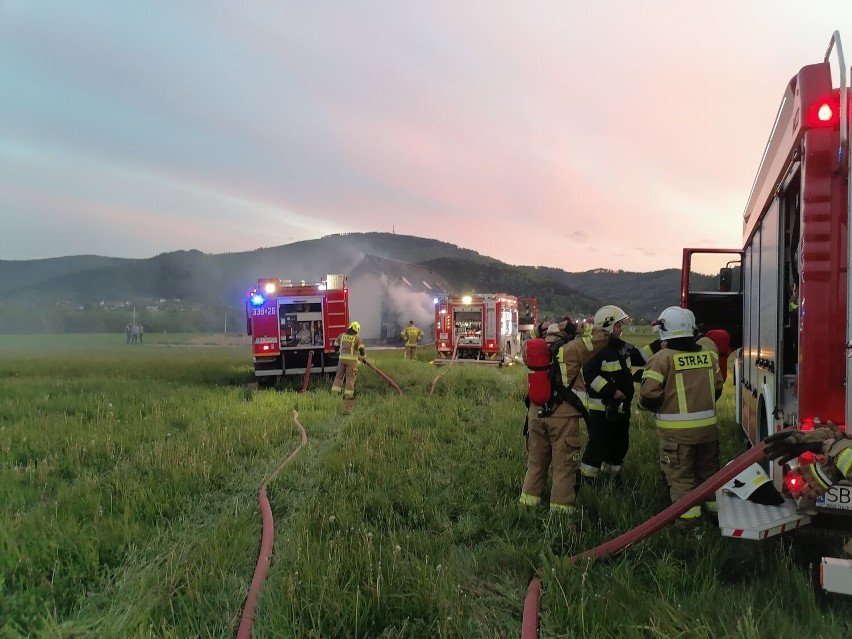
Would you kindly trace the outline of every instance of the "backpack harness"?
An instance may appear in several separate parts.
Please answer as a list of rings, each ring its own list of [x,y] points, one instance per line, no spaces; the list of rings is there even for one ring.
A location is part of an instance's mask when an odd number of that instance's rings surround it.
[[[526,347],[526,362],[529,369],[528,378],[528,391],[527,402],[532,402],[539,406],[538,417],[549,417],[562,402],[567,402],[576,408],[585,419],[588,415],[587,408],[577,394],[572,390],[580,371],[567,387],[563,384],[558,355],[559,349],[571,340],[560,337],[549,345],[543,337],[527,340]],[[524,435],[528,430],[529,425],[525,424]]]

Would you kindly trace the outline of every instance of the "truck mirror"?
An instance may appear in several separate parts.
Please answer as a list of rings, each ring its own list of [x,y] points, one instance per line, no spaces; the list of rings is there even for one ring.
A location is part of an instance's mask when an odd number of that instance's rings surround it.
[[[733,274],[733,269],[726,267],[721,267],[719,273],[719,292],[730,292],[732,284]]]

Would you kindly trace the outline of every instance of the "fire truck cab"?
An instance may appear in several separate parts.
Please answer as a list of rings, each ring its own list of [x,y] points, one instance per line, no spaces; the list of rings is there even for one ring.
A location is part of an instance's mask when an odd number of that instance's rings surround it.
[[[441,360],[462,360],[501,363],[516,356],[520,351],[519,313],[517,297],[501,294],[475,294],[460,296],[438,295],[435,305],[435,343]]]
[[[830,420],[846,429],[852,412],[852,324],[850,262],[850,183],[848,93],[845,62],[838,32],[834,33],[823,61],[803,67],[787,84],[743,216],[743,247],[734,249],[684,249],[680,305],[693,310],[700,329],[728,329],[736,356],[734,376],[736,419],[753,445],[783,428],[811,429]],[[731,523],[727,535],[761,538],[810,522],[793,504],[780,520],[775,514],[759,515],[750,529]],[[820,514],[852,514],[852,488],[845,482],[832,488],[815,506]],[[766,464],[776,486],[788,495],[790,503],[796,496],[795,485],[786,479],[788,469]],[[830,59],[835,52],[839,61],[839,89],[833,86]],[[724,512],[720,512],[720,524],[725,532]],[[754,504],[732,504],[739,510]],[[852,588],[852,579],[847,582],[841,588]],[[720,499],[720,510],[728,502]]]
[[[247,333],[251,336],[254,367],[259,386],[272,387],[284,375],[304,374],[308,371],[322,373],[333,373],[337,370],[338,358],[334,348],[334,340],[346,330],[349,321],[347,277],[341,275],[327,275],[325,280],[316,284],[297,283],[276,278],[259,278],[257,287],[251,290],[246,301]]]

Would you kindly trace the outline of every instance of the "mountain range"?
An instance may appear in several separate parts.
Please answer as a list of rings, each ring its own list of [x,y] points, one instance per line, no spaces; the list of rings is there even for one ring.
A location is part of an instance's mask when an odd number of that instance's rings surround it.
[[[367,254],[428,267],[442,275],[457,291],[500,292],[539,299],[540,315],[567,312],[590,314],[605,302],[619,305],[638,320],[653,319],[664,307],[679,303],[680,270],[675,268],[644,273],[598,269],[582,272],[570,272],[551,267],[511,265],[469,249],[438,240],[386,233],[353,233],[328,236],[318,239],[236,253],[208,254],[193,250],[164,253],[144,260],[95,256],[74,256],[35,260],[0,261],[0,306],[6,307],[38,301],[79,306],[122,301],[143,305],[150,300],[175,299],[200,307],[243,307],[246,292],[261,276],[315,282],[330,273],[347,273]]]

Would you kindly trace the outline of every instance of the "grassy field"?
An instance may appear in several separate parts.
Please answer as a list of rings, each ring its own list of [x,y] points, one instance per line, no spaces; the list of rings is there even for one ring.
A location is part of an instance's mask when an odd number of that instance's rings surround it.
[[[55,336],[0,337],[0,637],[234,637],[257,557],[261,526],[257,503],[258,486],[299,442],[293,409],[308,432],[309,445],[269,486],[276,528],[273,562],[257,608],[254,637],[332,638],[339,637],[519,637],[523,595],[535,568],[543,572],[542,637],[850,637],[852,602],[815,591],[807,562],[819,549],[784,537],[757,543],[724,539],[709,522],[689,530],[670,528],[609,560],[570,565],[565,558],[633,528],[669,504],[656,461],[656,441],[649,416],[637,414],[623,486],[581,491],[584,516],[576,527],[542,509],[524,510],[516,502],[526,463],[522,425],[525,368],[431,367],[425,348],[418,363],[403,361],[401,350],[371,351],[370,359],[403,387],[405,395],[399,398],[374,372],[361,368],[355,414],[345,418],[327,380],[316,379],[310,393],[253,390],[249,348],[223,346],[187,335],[146,336],[145,345],[124,345],[122,336]],[[725,461],[741,452],[729,388],[719,404],[723,421]],[[442,375],[431,398],[428,391],[437,373]]]

